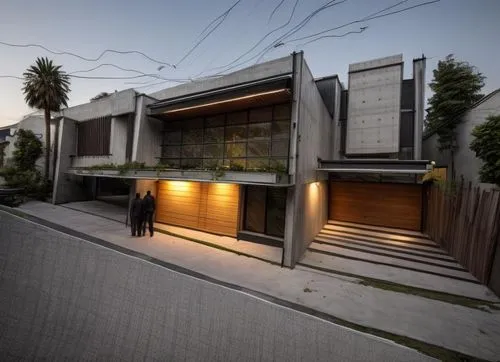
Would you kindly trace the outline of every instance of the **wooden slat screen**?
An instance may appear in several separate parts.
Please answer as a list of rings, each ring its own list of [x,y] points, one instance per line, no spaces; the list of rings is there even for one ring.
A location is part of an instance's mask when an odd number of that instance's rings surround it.
[[[239,213],[239,196],[240,194],[239,185],[231,184],[207,183],[180,181],[159,181],[158,188],[156,221],[168,224],[186,227],[218,234],[226,235],[235,237],[237,233],[237,229]]]
[[[110,154],[111,121],[111,116],[105,116],[81,122],[77,126],[77,156],[102,156]]]
[[[422,201],[422,186],[414,184],[403,184],[356,182],[342,182],[332,181],[330,185],[330,218],[336,220],[381,226],[415,230],[420,231],[421,227]]]

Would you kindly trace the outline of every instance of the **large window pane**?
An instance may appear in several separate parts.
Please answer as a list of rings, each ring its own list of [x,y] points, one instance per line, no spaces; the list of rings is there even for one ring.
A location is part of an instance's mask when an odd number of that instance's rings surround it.
[[[198,128],[196,129],[185,129],[183,132],[182,143],[185,144],[199,144],[203,143],[203,130],[202,128]]]
[[[203,162],[203,167],[206,168],[214,168],[218,166],[222,166],[223,164],[223,160],[221,159],[204,159]]]
[[[291,105],[289,104],[281,104],[283,105],[279,105],[275,106],[274,111],[274,119],[277,120],[287,120],[291,119]]]
[[[290,121],[276,121],[272,123],[272,135],[273,139],[276,138],[289,138],[290,132]]]
[[[169,131],[165,132],[164,139],[164,144],[169,145],[173,145],[182,143],[181,142],[181,131],[179,130],[175,130],[177,131]]]
[[[218,127],[214,128],[209,128],[205,129],[204,142],[205,143],[223,143],[224,139],[224,127]]]
[[[269,167],[270,162],[269,158],[250,158],[248,159],[247,160],[247,170],[267,170]]]
[[[276,171],[285,172],[288,170],[288,159],[282,158],[274,158],[270,160],[270,168]]]
[[[247,155],[247,157],[262,157],[269,156],[269,151],[270,145],[269,141],[256,141],[254,142],[248,142]]]
[[[230,143],[226,144],[226,148],[225,157],[228,158],[233,158],[246,157],[246,148],[247,144],[243,142],[241,143]]]
[[[286,202],[286,198],[287,192],[286,188],[267,187],[267,202],[266,225],[266,233],[270,235],[280,237],[284,237],[285,220]]]
[[[224,159],[224,166],[229,167],[231,170],[236,171],[242,171],[246,169],[246,159],[244,158],[240,158],[242,159]]]
[[[205,127],[209,128],[212,127],[220,127],[224,126],[225,120],[225,115],[223,114],[224,115],[220,115],[209,117],[207,117],[205,121]]]
[[[162,156],[168,158],[179,158],[180,156],[181,150],[181,146],[164,146],[163,149]]]
[[[251,123],[264,122],[270,122],[272,119],[273,112],[273,108],[271,107],[265,107],[267,108],[262,108],[254,109],[250,110],[249,118],[249,122]]]
[[[183,146],[182,147],[182,158],[199,158],[203,157],[203,146],[201,145],[185,145]]]
[[[223,144],[208,144],[204,146],[203,158],[222,158],[223,156],[224,147]]]
[[[162,158],[160,163],[161,163],[162,166],[167,167],[176,168],[180,167],[180,159],[174,159]]]
[[[265,214],[266,200],[266,187],[262,186],[247,186],[246,190],[245,207],[245,229],[251,231],[259,233],[265,233],[266,212]]]
[[[248,139],[251,140],[266,139],[270,138],[271,134],[271,123],[261,123],[259,124],[250,124],[248,127]]]
[[[229,113],[227,116],[227,125],[245,124],[248,120],[248,114],[245,110],[245,112],[241,112]]]
[[[288,157],[289,151],[289,140],[287,139],[282,139],[274,140],[273,138],[272,145],[272,150],[271,155],[274,157]]]
[[[181,162],[181,168],[202,168],[203,162],[203,160],[201,159],[195,159],[189,158],[191,159],[182,159]]]
[[[226,127],[226,131],[225,138],[226,142],[230,142],[241,141],[246,140],[247,134],[247,126],[245,125],[242,125],[238,126],[230,126]]]

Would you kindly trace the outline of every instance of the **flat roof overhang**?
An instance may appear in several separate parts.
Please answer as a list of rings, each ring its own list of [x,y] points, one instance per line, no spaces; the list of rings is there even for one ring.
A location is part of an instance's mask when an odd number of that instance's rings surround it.
[[[394,160],[368,159],[364,160],[354,159],[348,159],[346,160],[319,160],[319,166],[316,170],[334,173],[379,173],[402,174],[425,174],[433,168],[429,160]]]
[[[149,106],[149,116],[164,120],[176,120],[223,113],[256,107],[259,107],[291,101],[291,74],[283,75],[212,90],[205,92],[196,93],[160,101]]]

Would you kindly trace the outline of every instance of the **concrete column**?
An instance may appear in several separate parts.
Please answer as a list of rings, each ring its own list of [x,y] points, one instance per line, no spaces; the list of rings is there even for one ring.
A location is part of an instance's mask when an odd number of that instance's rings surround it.
[[[414,159],[418,160],[422,158],[422,137],[424,117],[425,93],[425,77],[426,57],[421,57],[423,58],[413,60],[413,73],[415,92],[414,134]]]

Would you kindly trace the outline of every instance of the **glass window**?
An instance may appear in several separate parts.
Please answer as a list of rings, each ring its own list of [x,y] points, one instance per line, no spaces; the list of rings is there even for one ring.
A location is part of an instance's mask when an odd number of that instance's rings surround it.
[[[180,156],[181,150],[181,146],[164,146],[162,156],[168,158],[179,158]]]
[[[286,210],[286,205],[287,189],[283,188],[259,186],[247,186],[246,189],[244,215],[244,226],[245,230],[278,237],[284,237]]]
[[[183,145],[182,148],[182,158],[201,158],[203,155],[203,146],[201,145]]]
[[[225,159],[224,161],[224,165],[230,168],[230,170],[237,171],[244,171],[246,168],[246,159],[244,158],[240,158],[242,159]]]
[[[273,139],[276,138],[289,138],[290,130],[290,121],[276,121],[272,123],[272,135]]]
[[[183,131],[182,143],[185,144],[198,144],[202,143],[203,137],[203,129],[199,128],[201,129],[187,129]]]
[[[272,145],[272,150],[271,155],[274,157],[287,157],[289,153],[289,140],[287,139],[282,139],[274,140],[273,138]]]
[[[225,138],[226,142],[234,142],[239,141],[246,140],[247,134],[247,126],[245,125],[242,125],[238,126],[230,126],[226,127],[226,129]]]
[[[223,156],[224,149],[223,144],[208,144],[204,146],[203,158],[222,158]]]
[[[222,143],[224,140],[224,127],[218,127],[214,128],[209,128],[205,129],[204,139],[204,143]]]
[[[164,144],[168,145],[175,144],[180,144],[181,142],[181,131],[179,130],[175,130],[177,131],[169,131],[165,132],[164,139]]]
[[[203,164],[203,160],[201,159],[187,158],[189,159],[182,159],[181,162],[181,168],[201,168]]]
[[[248,114],[245,110],[244,112],[240,112],[230,113],[227,116],[227,125],[246,124],[248,120]]]
[[[226,150],[225,157],[228,158],[235,158],[246,157],[246,148],[247,144],[244,142],[240,142],[242,143],[232,143],[226,144]]]
[[[270,162],[270,168],[276,171],[285,172],[288,170],[288,159],[282,158],[272,158]]]
[[[207,117],[205,121],[205,127],[220,127],[224,126],[225,120],[225,115],[216,115],[218,116]]]
[[[177,168],[180,167],[180,160],[178,159],[174,159],[162,158],[161,161],[161,165],[165,167]]]
[[[203,162],[203,167],[206,168],[214,168],[218,166],[222,166],[223,164],[223,160],[221,159],[204,159]]]
[[[202,118],[195,118],[197,119],[193,119],[182,122],[183,127],[184,129],[188,129],[203,128],[204,126],[204,119]]]
[[[263,171],[268,169],[270,164],[270,162],[269,158],[251,158],[247,159],[247,169],[252,170],[261,170]]]
[[[247,157],[262,157],[269,156],[270,141],[254,141],[252,142],[248,142],[247,155]]]
[[[277,120],[287,120],[291,119],[291,108],[290,104],[281,104],[283,105],[278,105],[274,107],[274,119]]]
[[[261,123],[257,124],[250,124],[248,127],[248,139],[251,140],[262,139],[266,139],[270,138],[271,134],[271,123]]]
[[[266,233],[270,235],[280,237],[284,237],[285,220],[286,206],[286,198],[287,192],[286,188],[267,187],[267,201],[266,224]]]
[[[252,123],[265,122],[269,122],[272,120],[273,112],[273,107],[267,107],[265,108],[259,108],[250,110],[249,118],[249,122]]]
[[[265,233],[266,214],[265,210],[266,206],[266,187],[258,186],[246,186],[245,209],[245,229],[254,232],[261,233]]]

